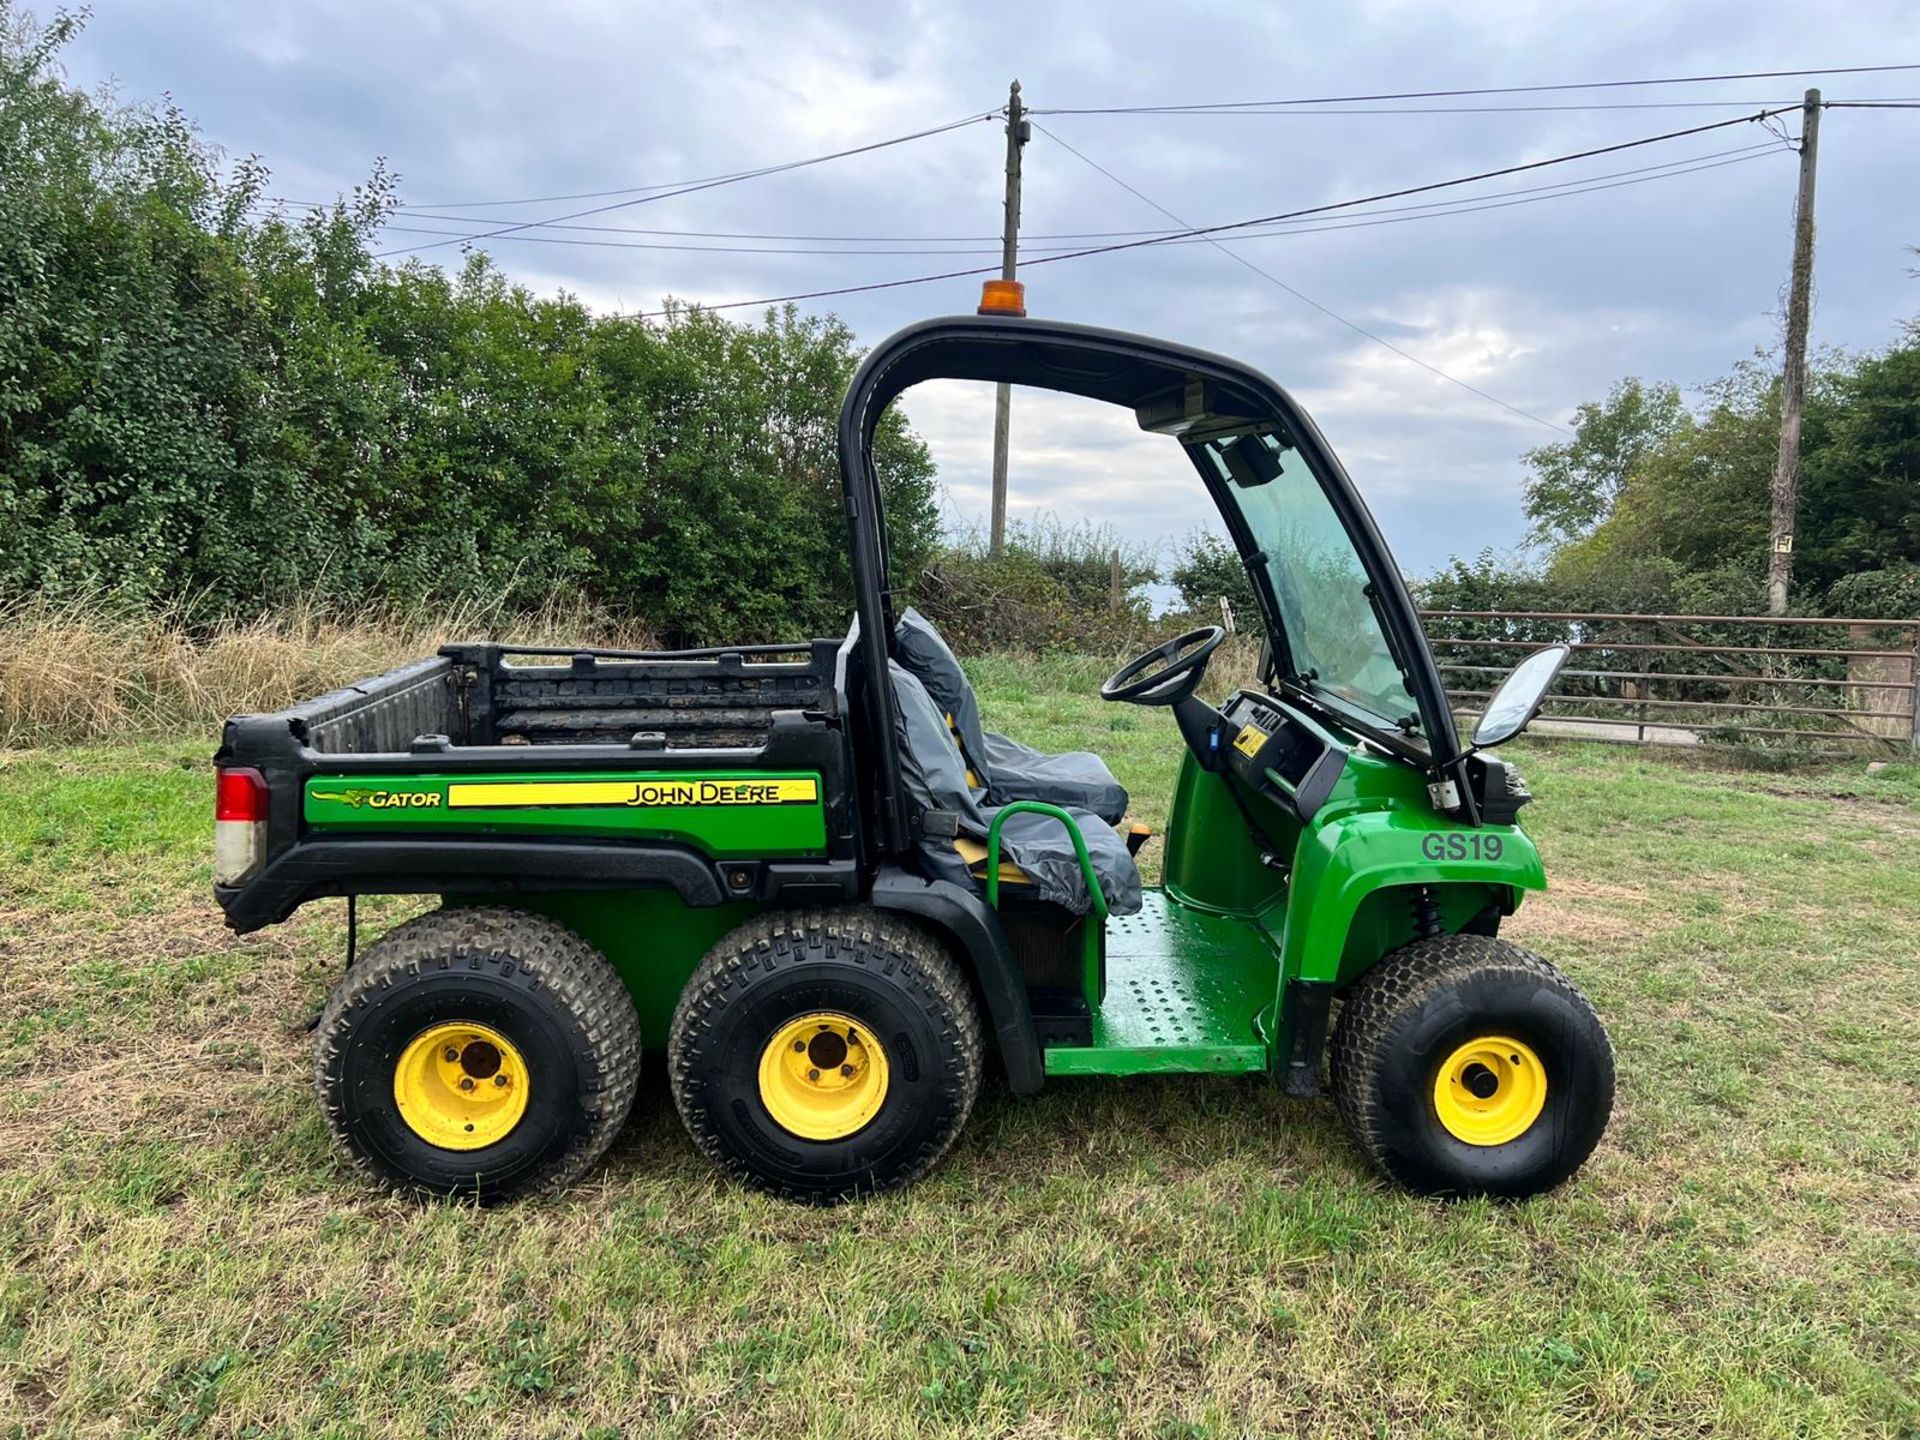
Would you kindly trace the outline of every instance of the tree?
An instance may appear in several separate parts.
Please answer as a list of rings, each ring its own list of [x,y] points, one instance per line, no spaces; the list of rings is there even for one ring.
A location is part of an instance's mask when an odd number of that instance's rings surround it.
[[[1524,507],[1531,524],[1530,539],[1537,544],[1559,545],[1583,536],[1608,515],[1629,478],[1650,453],[1661,448],[1690,422],[1679,389],[1671,384],[1647,385],[1632,376],[1617,383],[1604,402],[1584,402],[1576,412],[1574,438],[1529,450],[1523,458],[1533,473],[1524,486]]]
[[[1226,599],[1234,612],[1237,626],[1250,633],[1265,633],[1261,614],[1244,564],[1237,550],[1218,535],[1205,529],[1194,529],[1179,544],[1169,579],[1180,595],[1182,606],[1197,615],[1217,615],[1220,599]]]
[[[1685,408],[1673,388],[1623,380],[1603,403],[1581,406],[1574,440],[1530,452],[1526,508],[1546,549],[1541,580],[1566,608],[1759,614],[1764,609],[1770,480],[1777,444],[1779,381],[1774,367],[1756,356],[1702,389],[1695,407]],[[1851,576],[1872,572],[1899,578],[1920,556],[1920,329],[1909,325],[1900,342],[1865,357],[1826,352],[1812,365],[1802,431],[1800,512],[1796,533],[1797,608],[1818,614],[1828,591]],[[1875,594],[1883,605],[1904,592],[1904,580],[1890,579]],[[1458,573],[1443,588],[1460,589]]]

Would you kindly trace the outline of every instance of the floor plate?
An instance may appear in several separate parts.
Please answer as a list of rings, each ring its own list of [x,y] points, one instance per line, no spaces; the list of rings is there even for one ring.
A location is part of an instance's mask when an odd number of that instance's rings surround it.
[[[1108,984],[1105,1000],[1092,1017],[1093,1044],[1085,1047],[1050,1047],[1044,1055],[1048,1074],[1231,1073],[1264,1072],[1268,1066],[1268,1049],[1255,1020],[1274,1003],[1279,959],[1266,933],[1251,923],[1190,909],[1168,899],[1160,889],[1147,889],[1141,912],[1107,922]]]

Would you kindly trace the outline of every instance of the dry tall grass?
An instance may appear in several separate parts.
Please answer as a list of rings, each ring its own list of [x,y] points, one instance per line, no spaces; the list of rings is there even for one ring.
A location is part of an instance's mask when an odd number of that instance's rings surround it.
[[[65,600],[31,599],[0,607],[0,749],[92,743],[136,736],[214,730],[230,714],[270,711],[424,656],[452,640],[491,639],[538,645],[597,644],[625,648],[653,648],[655,637],[633,622],[614,622],[584,605],[559,601],[530,616],[488,607],[465,607],[439,615],[375,609],[353,615],[319,607],[281,611],[247,620],[195,627],[178,612],[146,612],[115,605],[98,596]],[[1213,659],[1206,690],[1214,696],[1252,682],[1260,644],[1250,637],[1235,637]],[[1048,673],[1090,688],[1133,655],[1124,652],[1050,655]],[[1156,632],[1143,638],[1117,637],[1130,647],[1165,637]]]
[[[433,617],[374,611],[351,616],[315,607],[204,627],[190,627],[178,613],[140,613],[84,596],[63,602],[36,598],[0,608],[0,748],[94,742],[140,734],[214,728],[229,714],[270,710],[393,667],[454,640],[498,639],[530,644],[596,643],[645,649],[652,638],[634,625],[613,625],[584,606],[558,602],[532,617],[472,607]]]

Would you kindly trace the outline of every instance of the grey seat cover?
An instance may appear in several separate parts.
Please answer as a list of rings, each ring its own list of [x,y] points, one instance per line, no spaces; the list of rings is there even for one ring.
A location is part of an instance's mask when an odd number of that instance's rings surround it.
[[[984,731],[977,699],[955,655],[934,626],[914,608],[908,608],[895,627],[895,652],[945,714],[952,716],[966,761],[985,789],[987,803],[1000,806],[1023,798],[1091,811],[1110,823],[1118,823],[1126,813],[1129,797],[1100,756],[1087,752],[1045,753],[998,733]]]
[[[958,833],[984,842],[998,807],[983,807],[967,785],[966,764],[946,722],[945,713],[915,675],[897,661],[890,661],[903,782],[912,801],[923,810],[953,815]],[[1002,856],[1032,878],[1037,895],[1077,913],[1087,913],[1093,906],[1070,836],[1059,822],[1051,817],[1024,812],[1009,817],[1001,827]],[[1134,914],[1141,907],[1141,879],[1121,837],[1096,814],[1069,809],[1082,834],[1111,913]],[[954,849],[950,835],[926,834],[919,841],[919,852],[930,875],[977,888],[966,861]]]

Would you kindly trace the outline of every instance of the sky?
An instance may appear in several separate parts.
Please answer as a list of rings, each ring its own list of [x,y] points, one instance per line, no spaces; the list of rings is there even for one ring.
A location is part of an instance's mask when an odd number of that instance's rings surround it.
[[[637,204],[643,188],[803,159],[993,111],[1017,76],[1030,107],[1063,109],[1214,103],[1920,62],[1920,14],[1909,0],[1849,0],[1849,4],[1364,0],[1348,5],[1188,3],[679,3],[293,0],[93,0],[91,23],[66,54],[69,78],[147,100],[168,93],[230,157],[257,155],[272,168],[271,193],[302,203],[334,198],[385,159],[415,210],[498,225],[619,204],[571,223],[622,228],[481,241],[507,275],[539,292],[568,291],[605,312],[648,313],[667,295],[715,305],[997,263],[1005,134],[998,120],[802,169]],[[1206,243],[1154,247],[1031,267],[1025,274],[1031,313],[1146,333],[1226,353],[1266,371],[1307,407],[1344,460],[1406,572],[1522,543],[1523,452],[1560,439],[1576,408],[1628,374],[1695,387],[1779,340],[1798,160],[1764,127],[1749,124],[1395,203],[1524,200],[1484,209],[1248,239],[1230,247],[1271,279]],[[1821,85],[1828,99],[1920,96],[1920,71],[1376,104],[1403,113],[1042,114],[1024,156],[1027,257],[1071,234],[1207,225],[1346,200],[1728,119]],[[1883,347],[1920,308],[1912,246],[1920,243],[1920,110],[1828,110],[1821,128],[1814,345]],[[1022,390],[1014,402],[1011,513],[1109,525],[1121,541],[1164,556],[1193,528],[1218,522],[1176,447],[1108,406]],[[902,403],[938,461],[949,523],[984,527],[989,493],[991,390],[943,382],[916,388]],[[956,279],[802,303],[843,316],[865,345],[928,315],[972,311],[979,280]],[[630,233],[634,229],[887,239],[824,244]],[[738,254],[739,248],[906,249],[910,254]],[[472,233],[480,222],[413,216],[395,225]],[[415,252],[423,263],[459,266],[457,242]],[[1610,186],[1585,193],[1512,192],[1571,180]],[[1514,408],[1480,397],[1385,347],[1381,340]],[[397,248],[438,239],[394,229],[383,242]],[[1696,108],[1506,109],[1601,103]]]

